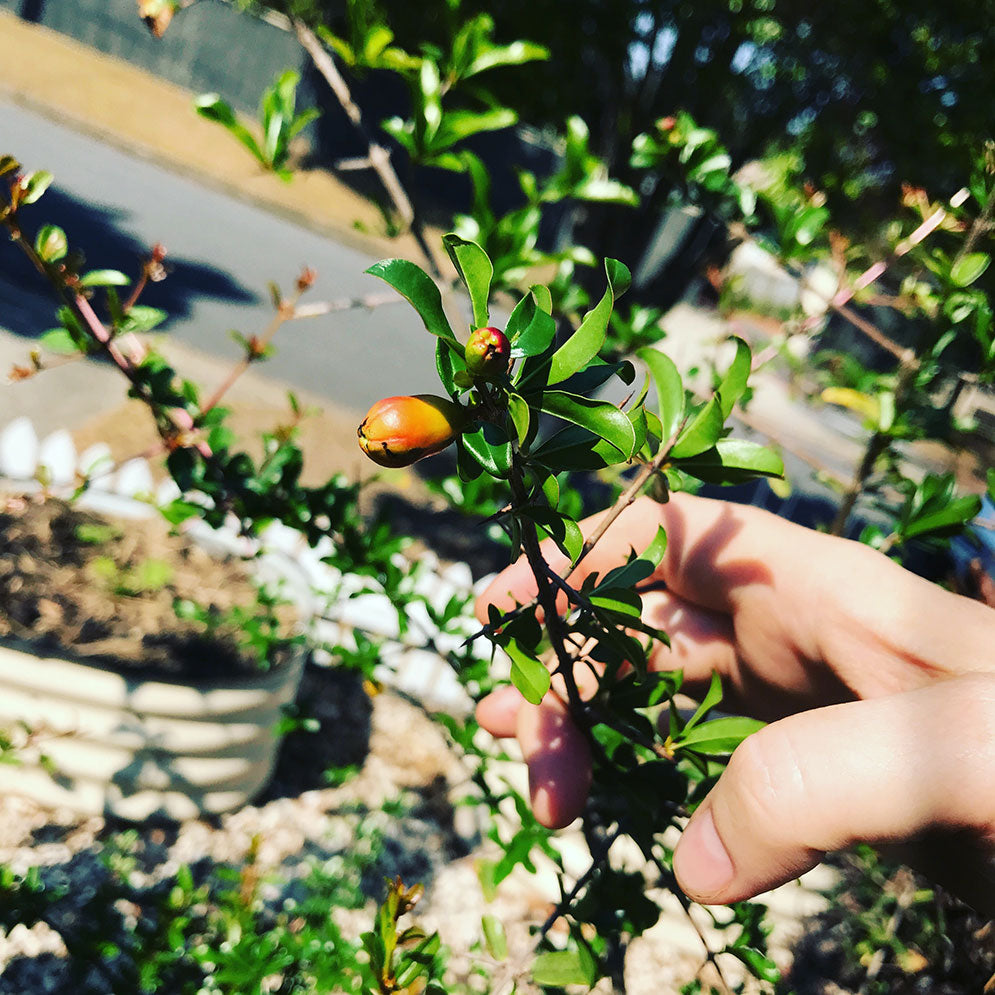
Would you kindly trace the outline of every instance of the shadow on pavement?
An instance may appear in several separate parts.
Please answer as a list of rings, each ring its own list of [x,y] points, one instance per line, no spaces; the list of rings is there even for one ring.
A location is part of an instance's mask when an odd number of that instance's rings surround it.
[[[81,251],[87,259],[82,269],[117,269],[134,278],[150,248],[128,231],[129,214],[127,210],[84,203],[72,198],[53,185],[38,204],[22,209],[22,222],[32,241],[39,228],[48,223],[58,224],[66,233],[71,251]],[[182,257],[166,256],[168,277],[163,282],[150,284],[142,295],[141,303],[165,310],[169,316],[159,330],[168,330],[170,323],[191,317],[197,298],[207,298],[246,304],[260,299],[229,274],[207,263]],[[0,326],[20,335],[35,337],[56,325],[54,294],[44,278],[37,272],[17,245],[5,237],[0,242]]]

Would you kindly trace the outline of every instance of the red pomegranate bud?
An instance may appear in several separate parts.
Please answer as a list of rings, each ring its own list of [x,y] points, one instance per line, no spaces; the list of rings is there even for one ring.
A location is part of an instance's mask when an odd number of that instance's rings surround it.
[[[511,346],[508,337],[500,330],[493,327],[483,327],[472,332],[465,348],[465,358],[468,370],[475,376],[486,378],[497,378],[507,373],[510,361]]]
[[[359,445],[369,458],[383,467],[403,467],[446,449],[463,431],[467,421],[466,410],[448,399],[429,395],[390,397],[377,402],[369,411],[358,430]]]

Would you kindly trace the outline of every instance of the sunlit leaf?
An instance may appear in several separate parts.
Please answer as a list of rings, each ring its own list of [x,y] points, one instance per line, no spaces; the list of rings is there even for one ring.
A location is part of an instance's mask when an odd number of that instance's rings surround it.
[[[587,429],[616,448],[625,460],[632,456],[635,445],[635,431],[631,422],[624,412],[612,404],[558,391],[544,391],[539,402],[541,410]]]
[[[489,309],[488,305],[493,267],[485,251],[477,244],[451,233],[444,236],[443,240],[450,257],[471,298],[474,327],[479,328],[487,326],[489,321]]]
[[[415,264],[403,259],[391,259],[378,262],[369,267],[366,272],[383,280],[405,297],[415,308],[429,332],[448,342],[458,351],[462,349],[450,326],[442,305],[441,293],[431,277]]]
[[[529,505],[522,509],[522,513],[540,527],[543,531],[571,561],[575,560],[579,555],[583,546],[583,535],[578,524],[572,519],[550,508]]]
[[[718,389],[723,420],[727,419],[736,403],[745,391],[751,368],[752,358],[750,349],[746,342],[740,338],[733,337],[736,347],[735,356]]]
[[[951,281],[959,287],[967,287],[973,283],[987,270],[991,260],[987,253],[979,252],[973,252],[965,255],[956,261],[951,268]]]
[[[670,454],[672,458],[676,459],[694,456],[715,445],[721,434],[724,423],[720,401],[717,395],[709,400],[686,426],[678,438]]]
[[[645,363],[656,386],[658,398],[660,426],[663,442],[669,440],[677,430],[684,416],[685,402],[685,394],[680,374],[670,358],[656,348],[648,347],[639,350],[636,355]]]
[[[534,656],[522,650],[515,640],[510,640],[505,648],[511,661],[511,679],[513,684],[528,702],[537,706],[549,689],[551,681],[550,672],[543,663]]]
[[[764,722],[746,717],[724,717],[699,723],[690,730],[686,729],[673,743],[674,749],[689,748],[701,753],[723,755],[732,753],[744,739],[764,726]]]
[[[608,287],[600,302],[587,314],[579,327],[553,355],[550,369],[549,384],[559,383],[585,367],[588,362],[596,356],[603,346],[614,302],[628,289],[631,279],[628,268],[616,260],[606,258],[605,265]]]

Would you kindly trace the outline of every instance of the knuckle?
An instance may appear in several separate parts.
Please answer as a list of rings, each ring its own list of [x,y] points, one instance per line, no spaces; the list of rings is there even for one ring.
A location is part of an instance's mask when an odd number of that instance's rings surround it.
[[[762,826],[773,835],[782,836],[793,809],[802,802],[807,791],[803,771],[790,731],[788,719],[761,729],[746,739],[734,752],[727,773],[735,787],[736,796],[735,803],[749,822],[756,826]]]

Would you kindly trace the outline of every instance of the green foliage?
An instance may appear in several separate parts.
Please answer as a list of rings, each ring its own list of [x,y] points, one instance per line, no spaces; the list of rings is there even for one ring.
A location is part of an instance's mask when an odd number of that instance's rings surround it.
[[[293,173],[287,166],[293,140],[303,129],[320,115],[320,111],[313,108],[298,112],[296,108],[296,92],[301,77],[295,70],[285,70],[276,77],[273,84],[264,91],[259,108],[260,139],[251,133],[238,119],[232,107],[216,93],[201,94],[193,103],[198,114],[222,126],[253,155],[262,167],[275,173],[287,183],[291,180]]]
[[[726,421],[746,389],[752,354],[745,342],[737,339],[734,357],[711,398],[689,404],[674,363],[652,348],[640,351],[649,376],[643,388],[621,405],[590,396],[602,386],[633,383],[635,371],[629,362],[607,363],[600,359],[614,305],[630,284],[627,267],[610,258],[605,264],[607,289],[576,327],[559,338],[545,307],[551,296],[535,286],[514,306],[506,327],[513,365],[502,379],[477,378],[457,362],[467,330],[442,329],[432,315],[435,305],[434,285],[411,265],[380,264],[372,271],[390,278],[415,306],[434,336],[442,386],[471,413],[475,423],[460,440],[459,475],[466,483],[489,477],[506,482],[505,501],[489,495],[488,508],[505,503],[495,517],[533,569],[546,619],[541,626],[530,612],[492,613],[484,632],[509,658],[511,683],[534,705],[551,691],[551,671],[566,687],[565,699],[579,724],[597,741],[591,820],[607,817],[648,856],[655,854],[660,839],[693,782],[682,770],[686,765],[700,779],[715,757],[727,755],[761,723],[737,717],[708,718],[722,696],[717,679],[694,715],[685,719],[673,704],[680,676],[649,674],[648,655],[652,642],[667,636],[642,621],[640,585],[653,576],[667,546],[662,529],[646,550],[634,550],[629,562],[601,577],[590,575],[579,589],[552,581],[540,553],[539,540],[549,538],[568,562],[557,572],[565,578],[590,548],[576,519],[576,508],[556,480],[557,473],[580,466],[639,468],[633,493],[675,468],[700,479],[737,481],[783,472],[777,455],[753,443],[727,437]],[[595,925],[599,942],[540,952],[531,971],[539,985],[591,984],[605,968],[608,946],[623,933],[635,935],[655,922],[660,911],[642,894],[646,881],[623,875],[592,850],[591,882],[560,911],[579,932],[584,922]],[[512,795],[522,826],[509,837],[497,835],[503,858],[481,870],[485,890],[492,889],[518,864],[532,870],[534,848],[550,849],[550,834],[537,825],[523,798]],[[484,249],[465,239],[446,236],[452,259],[470,294],[476,324],[485,319],[491,271]],[[599,666],[597,707],[581,708],[574,681],[580,645]],[[744,940],[735,949],[753,970],[772,978],[773,967]],[[479,757],[468,735],[450,722],[449,729],[467,751]],[[551,621],[550,598],[566,596],[569,608]],[[653,718],[669,707],[670,723],[664,734]],[[645,408],[653,381],[659,414]],[[496,806],[500,801],[489,787],[483,797]]]

